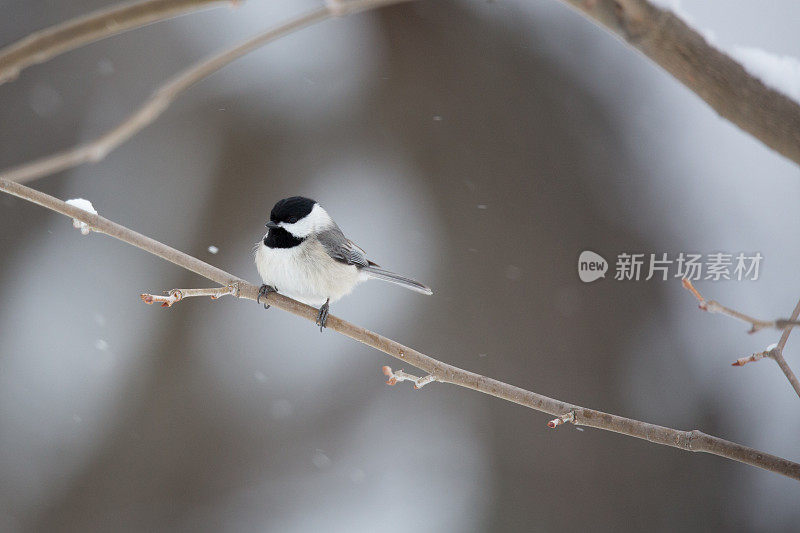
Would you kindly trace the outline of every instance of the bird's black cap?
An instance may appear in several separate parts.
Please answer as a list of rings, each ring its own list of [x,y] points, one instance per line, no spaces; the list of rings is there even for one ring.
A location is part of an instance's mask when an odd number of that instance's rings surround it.
[[[308,215],[312,210],[316,202],[312,199],[299,196],[295,196],[279,200],[273,208],[270,215],[271,222],[287,222],[292,223],[297,221]]]

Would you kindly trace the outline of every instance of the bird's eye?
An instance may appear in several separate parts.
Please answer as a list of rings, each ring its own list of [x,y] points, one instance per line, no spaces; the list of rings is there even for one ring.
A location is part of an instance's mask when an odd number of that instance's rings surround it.
[[[288,222],[292,224],[296,223],[298,221],[297,217],[292,217],[290,218],[289,218]]]

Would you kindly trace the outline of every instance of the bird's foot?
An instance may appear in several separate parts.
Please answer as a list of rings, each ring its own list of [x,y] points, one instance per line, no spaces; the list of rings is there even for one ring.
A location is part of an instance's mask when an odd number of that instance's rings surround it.
[[[260,297],[267,297],[269,293],[273,292],[277,293],[278,291],[275,287],[268,285],[262,284],[259,289],[257,299],[257,303],[260,303]],[[270,305],[264,303],[264,309],[269,309]]]
[[[320,328],[321,333],[326,326],[327,319],[329,314],[329,299],[327,299],[325,303],[320,307],[319,314],[316,323]]]

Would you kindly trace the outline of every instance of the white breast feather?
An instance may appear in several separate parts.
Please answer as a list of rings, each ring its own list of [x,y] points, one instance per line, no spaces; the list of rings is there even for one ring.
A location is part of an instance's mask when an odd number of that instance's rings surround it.
[[[292,248],[270,248],[260,242],[255,254],[255,262],[259,273],[264,283],[276,287],[280,293],[319,308],[329,297],[332,302],[349,293],[363,277],[355,266],[346,264],[333,260],[315,238],[311,238]]]

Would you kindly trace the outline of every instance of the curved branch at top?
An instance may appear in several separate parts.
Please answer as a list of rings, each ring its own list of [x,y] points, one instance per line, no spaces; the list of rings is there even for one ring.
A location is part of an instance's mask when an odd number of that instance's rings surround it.
[[[800,165],[800,104],[766,85],[746,71],[738,62],[709,44],[700,34],[671,12],[659,9],[646,0],[560,0],[572,6],[640,51],[695,93],[722,116],[785,157]]]
[[[104,38],[118,34],[156,22],[208,7],[213,4],[226,3],[235,4],[238,0],[145,0],[138,2],[129,2],[96,11],[36,32],[0,50],[0,85],[16,78],[23,69],[35,64],[44,62],[58,55]]]

